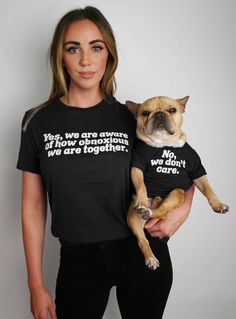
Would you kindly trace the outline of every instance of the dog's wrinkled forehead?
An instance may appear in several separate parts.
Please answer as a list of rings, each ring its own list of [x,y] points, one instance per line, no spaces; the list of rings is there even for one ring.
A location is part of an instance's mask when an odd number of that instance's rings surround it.
[[[180,107],[179,103],[175,100],[168,97],[158,96],[159,97],[154,97],[147,100],[141,104],[141,108],[140,109],[144,110],[144,109],[152,112],[153,111],[157,112],[158,111],[163,111],[168,110],[168,109],[173,107],[178,108]]]

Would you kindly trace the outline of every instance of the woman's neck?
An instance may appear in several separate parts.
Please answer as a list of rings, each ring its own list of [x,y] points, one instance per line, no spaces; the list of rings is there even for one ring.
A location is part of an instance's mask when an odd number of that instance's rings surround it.
[[[68,96],[65,95],[60,98],[62,102],[68,105],[83,108],[87,108],[97,104],[103,99],[103,95],[100,90],[100,87],[96,90],[83,90],[73,89],[73,86],[69,88]]]

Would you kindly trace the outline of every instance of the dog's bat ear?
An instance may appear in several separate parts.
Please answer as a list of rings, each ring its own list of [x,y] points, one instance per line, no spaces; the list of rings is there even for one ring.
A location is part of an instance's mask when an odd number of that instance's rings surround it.
[[[176,100],[180,105],[183,113],[185,111],[185,107],[189,98],[189,96],[185,96],[185,97],[180,99],[176,99]]]
[[[138,109],[141,104],[130,101],[126,101],[125,103],[131,113],[135,116],[137,115],[137,113]]]

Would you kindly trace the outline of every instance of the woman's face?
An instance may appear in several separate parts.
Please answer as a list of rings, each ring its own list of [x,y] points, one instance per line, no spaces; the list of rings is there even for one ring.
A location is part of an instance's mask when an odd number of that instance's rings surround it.
[[[100,82],[104,74],[106,67],[108,55],[108,51],[107,49],[101,33],[96,25],[90,20],[87,19],[73,22],[66,28],[63,41],[63,61],[66,69],[70,77],[70,87],[76,87],[76,89],[94,91],[98,90]]]

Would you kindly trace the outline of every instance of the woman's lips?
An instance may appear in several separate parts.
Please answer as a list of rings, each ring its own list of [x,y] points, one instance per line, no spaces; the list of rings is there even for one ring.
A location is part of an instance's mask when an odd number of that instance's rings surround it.
[[[82,78],[89,79],[93,77],[95,73],[96,72],[79,72],[79,73]]]

